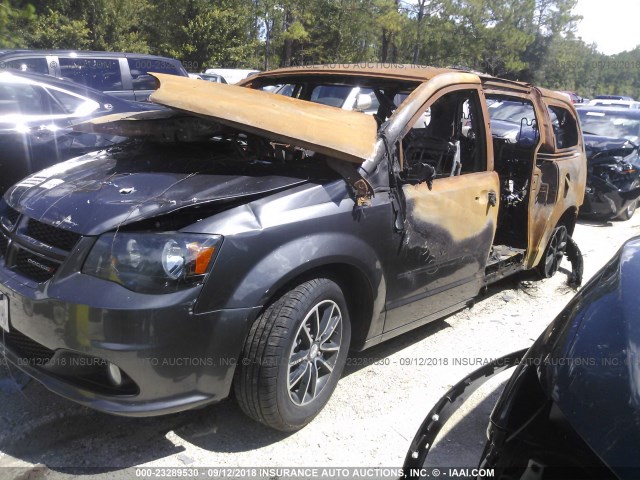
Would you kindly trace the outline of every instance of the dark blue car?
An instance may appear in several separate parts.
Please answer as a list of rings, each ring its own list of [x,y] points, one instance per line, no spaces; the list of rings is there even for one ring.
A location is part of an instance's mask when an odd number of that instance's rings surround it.
[[[117,136],[72,131],[72,125],[90,119],[115,113],[142,111],[159,107],[121,99],[73,82],[62,80],[50,76],[13,71],[2,71],[0,75],[0,172],[0,196],[11,185],[28,175],[59,162],[122,142],[126,138]]]
[[[584,203],[579,214],[607,220],[614,218],[629,220],[636,210],[640,193],[640,111],[636,110],[583,106],[577,109],[583,131],[588,164],[588,175]]]

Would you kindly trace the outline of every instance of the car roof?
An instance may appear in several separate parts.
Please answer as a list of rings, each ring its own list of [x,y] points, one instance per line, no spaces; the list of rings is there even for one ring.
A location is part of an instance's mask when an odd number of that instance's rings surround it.
[[[271,77],[275,78],[287,76],[324,75],[349,76],[357,77],[378,78],[403,81],[426,82],[439,75],[449,73],[460,73],[477,75],[485,83],[489,83],[493,85],[527,91],[533,88],[529,83],[495,77],[488,74],[461,68],[446,68],[409,64],[364,63],[356,64],[348,64],[330,64],[282,68],[259,73],[238,83],[238,85],[249,85],[257,80]],[[537,88],[544,97],[556,99],[571,106],[571,100],[564,95],[554,91],[543,88]]]
[[[252,79],[284,75],[311,75],[326,74],[347,75],[369,77],[378,77],[402,80],[410,80],[422,82],[427,81],[436,76],[443,73],[462,72],[465,70],[415,65],[393,64],[382,64],[364,63],[362,64],[331,64],[296,67],[288,67],[259,73],[252,77]]]
[[[608,115],[614,114],[618,116],[624,116],[636,118],[640,118],[640,109],[618,108],[614,106],[609,106],[591,105],[588,104],[584,105],[580,105],[576,107],[577,113],[584,112],[594,112],[601,113],[604,115],[610,114]]]
[[[84,50],[67,50],[63,49],[57,50],[53,49],[49,50],[41,49],[42,50],[20,49],[6,49],[4,50],[0,50],[0,57],[19,55],[33,56],[42,55],[66,55],[75,54],[80,57],[93,56],[118,57],[139,57],[153,59],[161,59],[173,62],[177,62],[179,61],[173,58],[141,53],[123,52],[94,51]]]

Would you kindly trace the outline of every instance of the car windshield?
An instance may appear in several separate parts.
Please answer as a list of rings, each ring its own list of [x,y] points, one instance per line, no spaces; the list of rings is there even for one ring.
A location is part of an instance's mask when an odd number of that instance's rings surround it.
[[[579,110],[578,112],[582,128],[585,133],[611,137],[626,138],[635,141],[640,137],[640,117],[632,117],[619,112],[605,112],[599,111]]]
[[[520,124],[523,119],[526,119],[528,124],[532,124],[535,120],[535,114],[532,105],[528,103],[506,100],[499,100],[491,103],[488,107],[489,113],[491,120],[497,120],[510,122]]]

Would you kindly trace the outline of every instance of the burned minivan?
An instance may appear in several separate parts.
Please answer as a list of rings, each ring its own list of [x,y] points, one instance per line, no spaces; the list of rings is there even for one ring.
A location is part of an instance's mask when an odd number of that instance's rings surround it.
[[[565,254],[578,263],[579,252],[571,237],[585,190],[586,165],[582,136],[572,104],[561,95],[527,85],[469,72],[432,68],[347,65],[276,70],[255,75],[237,87],[157,74],[161,86],[150,98],[168,110],[106,116],[75,128],[130,137],[130,142],[64,162],[26,178],[6,192],[0,208],[0,336],[6,358],[54,392],[100,411],[129,416],[159,415],[202,406],[226,398],[233,388],[239,405],[250,417],[279,430],[292,431],[305,426],[325,406],[341,374],[349,349],[362,350],[467,306],[485,285],[522,270],[537,270],[542,277],[553,276]],[[489,108],[520,109],[510,117],[517,133],[493,133]],[[275,86],[287,85],[286,94],[268,93]],[[353,109],[342,109],[347,95],[353,95]]]

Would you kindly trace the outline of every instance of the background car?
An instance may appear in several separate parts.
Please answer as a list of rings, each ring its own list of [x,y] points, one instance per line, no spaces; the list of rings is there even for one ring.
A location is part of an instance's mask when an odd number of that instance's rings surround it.
[[[615,100],[631,101],[635,100],[633,98],[628,96],[612,95],[597,95],[593,97],[595,98],[593,99]]]
[[[577,104],[583,103],[584,99],[578,95],[574,92],[570,91],[562,91],[559,93],[562,93],[568,96],[572,102],[572,103]]]
[[[594,106],[605,107],[609,107],[621,109],[633,109],[637,110],[640,109],[640,102],[629,100],[607,99],[594,99],[589,101],[589,105]]]
[[[180,61],[170,58],[144,54],[111,52],[68,50],[2,50],[0,54],[0,70],[14,70],[44,74],[65,78],[103,92],[128,100],[147,101],[148,97],[158,87],[150,72],[162,73],[187,77],[187,73]]]
[[[204,80],[216,83],[228,83],[224,77],[222,75],[209,73],[200,73],[199,75],[202,80]]]
[[[120,99],[72,82],[60,80],[49,76],[11,71],[0,72],[0,172],[0,195],[11,185],[26,176],[58,162],[125,141],[124,137],[72,131],[73,124],[84,120],[114,113],[142,111],[152,108],[147,104]]]
[[[640,372],[640,363],[636,347],[640,342],[637,314],[640,308],[637,286],[640,281],[640,236],[627,241],[618,252],[569,303],[528,350],[519,351],[496,360],[465,377],[463,381],[453,386],[429,413],[413,439],[403,466],[409,478],[417,478],[420,470],[427,462],[430,448],[445,423],[471,393],[494,375],[514,365],[518,365],[494,407],[487,430],[488,441],[477,466],[484,471],[493,470],[492,478],[505,479],[527,478],[546,479],[572,478],[589,479],[616,478],[636,478],[640,463],[640,389],[637,379]]]
[[[249,69],[242,69],[220,68],[211,68],[205,70],[204,74],[213,74],[222,76],[225,80],[224,84],[225,83],[234,84],[239,82],[247,78],[260,72],[259,70]]]
[[[588,161],[588,174],[585,201],[580,211],[580,215],[600,218],[605,220],[616,218],[627,220],[631,218],[636,210],[640,193],[640,110],[600,108],[586,105],[577,108],[578,113],[583,130],[585,147]]]

